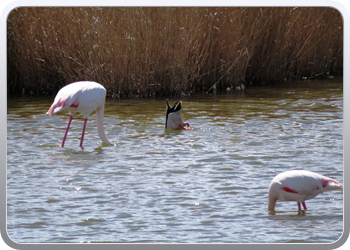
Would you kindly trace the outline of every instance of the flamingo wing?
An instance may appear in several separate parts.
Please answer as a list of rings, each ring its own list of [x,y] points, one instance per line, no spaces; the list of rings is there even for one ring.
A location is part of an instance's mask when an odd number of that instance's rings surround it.
[[[310,172],[306,171],[287,171],[276,176],[273,181],[274,185],[279,188],[277,188],[278,196],[277,194],[279,200],[290,201],[295,201],[301,203],[308,199],[313,198],[324,191],[323,189],[322,176],[315,173]]]
[[[80,112],[86,117],[90,115],[92,111],[104,104],[106,94],[106,90],[100,85],[94,82],[77,82],[68,85],[62,88],[57,94],[53,103],[47,112],[47,114],[51,115],[59,112],[65,110],[72,110],[76,109]]]
[[[55,98],[53,103],[47,112],[47,114],[51,115],[70,108],[77,108],[79,105],[80,101],[80,97],[82,93],[82,90],[77,88],[73,83],[62,88],[57,94]]]
[[[300,211],[300,203],[302,204],[305,210],[306,210],[305,200],[311,199],[317,196],[317,195],[326,191],[335,190],[342,190],[343,188],[342,184],[341,184],[336,181],[324,176],[309,171],[301,170],[292,170],[277,175],[272,181],[269,190],[269,199],[268,210],[274,210],[275,206],[277,200],[288,201],[296,201]]]
[[[314,192],[323,188],[322,176],[318,174],[306,171],[290,171],[283,173],[281,175],[277,175],[280,183],[281,181],[282,187],[286,192],[302,194],[308,194]]]

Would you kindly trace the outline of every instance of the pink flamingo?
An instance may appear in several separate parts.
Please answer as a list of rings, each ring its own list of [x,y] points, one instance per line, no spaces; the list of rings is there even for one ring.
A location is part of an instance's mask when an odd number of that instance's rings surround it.
[[[61,111],[68,110],[70,114],[70,118],[68,124],[61,146],[63,148],[66,139],[71,122],[73,117],[77,111],[81,113],[84,117],[84,124],[80,143],[80,147],[82,147],[87,120],[90,114],[96,109],[96,115],[97,127],[99,135],[103,142],[108,144],[115,145],[109,141],[105,134],[103,124],[104,110],[106,94],[106,90],[103,86],[98,83],[89,81],[83,81],[81,82],[75,82],[68,85],[59,90],[55,98],[53,103],[49,109],[46,114],[52,115]]]
[[[277,200],[286,201],[297,201],[299,212],[301,209],[301,203],[305,211],[307,210],[305,200],[311,199],[317,196],[317,195],[326,191],[337,190],[343,190],[343,185],[334,180],[324,176],[309,171],[301,170],[293,170],[278,174],[272,181],[269,188],[268,203],[268,210],[274,210]]]
[[[170,106],[167,98],[166,102],[167,106],[166,107],[166,112],[165,129],[176,129],[191,130],[189,123],[184,123],[182,119],[181,112],[181,107],[182,103],[181,101],[177,102],[174,103],[173,107]],[[186,127],[187,125],[187,129]]]

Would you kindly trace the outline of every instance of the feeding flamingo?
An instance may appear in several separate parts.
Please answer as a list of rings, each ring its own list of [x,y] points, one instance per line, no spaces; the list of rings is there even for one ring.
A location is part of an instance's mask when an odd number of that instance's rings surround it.
[[[191,130],[189,123],[184,123],[181,116],[181,106],[182,102],[181,101],[177,102],[174,103],[173,107],[170,106],[167,98],[166,102],[167,106],[166,107],[166,112],[165,129],[176,129]],[[188,128],[185,127],[188,126]]]
[[[84,117],[84,124],[80,143],[80,147],[82,147],[87,120],[90,114],[96,109],[96,115],[97,127],[99,135],[103,142],[109,144],[113,145],[113,143],[109,141],[105,134],[103,124],[104,110],[106,94],[106,90],[103,86],[98,83],[89,81],[81,81],[72,83],[60,89],[55,98],[53,103],[49,109],[46,114],[52,115],[61,111],[68,110],[70,114],[70,118],[68,124],[61,146],[63,148],[66,139],[71,122],[73,117],[77,111],[81,113]]]
[[[324,176],[318,174],[313,172],[302,170],[293,170],[278,174],[272,181],[269,188],[268,203],[268,210],[274,210],[277,200],[286,201],[297,201],[299,212],[301,209],[301,203],[305,211],[307,210],[305,200],[311,199],[317,196],[317,195],[326,191],[337,190],[343,190],[343,185],[334,180]]]

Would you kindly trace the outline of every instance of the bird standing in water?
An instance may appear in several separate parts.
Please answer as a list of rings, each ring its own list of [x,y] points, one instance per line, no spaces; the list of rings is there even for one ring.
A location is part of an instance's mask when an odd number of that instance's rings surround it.
[[[343,185],[336,181],[332,179],[318,174],[313,172],[302,170],[293,170],[291,171],[283,172],[276,176],[272,181],[269,188],[268,201],[268,210],[275,210],[276,200],[287,201],[297,201],[299,212],[301,209],[301,203],[305,211],[307,210],[305,200],[311,199],[317,196],[317,195],[326,191],[337,190],[343,190]]]
[[[176,101],[172,108],[169,104],[168,99],[166,101],[167,106],[166,107],[166,112],[165,129],[176,129],[191,130],[189,123],[184,123],[182,119],[181,112],[181,107],[182,103],[181,101],[177,102]],[[187,129],[186,127],[187,125]]]
[[[49,109],[46,114],[52,115],[61,111],[68,110],[70,114],[70,118],[68,124],[61,146],[63,148],[66,139],[71,122],[76,112],[80,112],[84,117],[84,124],[80,143],[80,147],[82,147],[86,126],[87,120],[90,114],[96,109],[96,115],[97,127],[99,135],[102,141],[107,144],[114,145],[113,143],[109,141],[105,134],[104,128],[103,126],[104,110],[106,94],[106,89],[100,84],[95,82],[87,81],[81,81],[72,83],[60,89],[55,98],[53,103]]]

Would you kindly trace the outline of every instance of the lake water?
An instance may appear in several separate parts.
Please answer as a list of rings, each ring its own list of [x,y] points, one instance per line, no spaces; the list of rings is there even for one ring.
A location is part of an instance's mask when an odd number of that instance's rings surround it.
[[[306,82],[280,87],[253,87],[217,95],[199,94],[190,98],[182,98],[182,117],[194,129],[190,131],[170,131],[164,129],[165,111],[165,99],[135,99],[117,100],[107,99],[104,119],[106,135],[116,146],[102,146],[97,133],[95,115],[90,116],[86,130],[83,150],[79,145],[83,122],[82,115],[77,115],[73,121],[64,148],[60,147],[69,117],[68,111],[50,117],[45,114],[54,98],[21,97],[8,99],[7,132],[7,228],[9,237],[17,243],[77,243],[81,242],[152,243],[331,243],[341,238],[343,230],[343,192],[335,191],[322,194],[306,202],[308,209],[305,213],[298,213],[297,202],[277,202],[276,213],[269,213],[267,206],[268,189],[272,178],[281,172],[293,169],[305,169],[330,177],[343,183],[343,82]],[[178,99],[170,99],[171,104]]]

